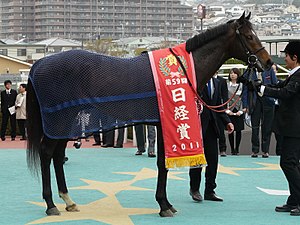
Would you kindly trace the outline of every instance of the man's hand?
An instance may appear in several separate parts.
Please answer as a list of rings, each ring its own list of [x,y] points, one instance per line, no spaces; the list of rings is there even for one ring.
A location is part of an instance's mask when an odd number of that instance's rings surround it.
[[[237,83],[243,83],[244,85],[248,85],[249,82],[251,82],[247,79],[242,75],[243,76],[239,76],[237,79]]]
[[[262,84],[261,80],[253,80],[255,81],[250,81],[247,85],[248,91],[254,91],[259,92],[260,90],[260,88]]]
[[[262,81],[260,80],[254,80],[253,84],[255,88],[256,91],[259,92],[260,92],[260,88],[262,84]]]
[[[232,123],[228,123],[226,127],[227,129],[228,134],[231,134],[234,130],[234,125]]]

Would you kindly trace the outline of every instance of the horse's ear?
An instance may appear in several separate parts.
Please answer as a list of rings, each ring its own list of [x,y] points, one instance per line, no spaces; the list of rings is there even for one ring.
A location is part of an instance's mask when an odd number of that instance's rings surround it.
[[[245,10],[242,15],[238,20],[239,24],[242,24],[245,18]]]
[[[249,13],[246,17],[245,19],[248,20],[250,20],[251,14],[251,12],[249,12]]]

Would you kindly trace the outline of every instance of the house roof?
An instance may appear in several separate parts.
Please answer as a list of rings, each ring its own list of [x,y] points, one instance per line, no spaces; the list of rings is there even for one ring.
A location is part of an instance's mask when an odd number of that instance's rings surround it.
[[[14,44],[18,41],[16,40],[7,38],[5,39],[1,39],[0,41],[4,43],[5,44]]]
[[[47,47],[50,46],[68,46],[77,47],[81,46],[82,43],[81,42],[69,39],[55,38],[49,38],[51,39],[47,39],[39,42],[34,43],[37,44],[46,45]]]
[[[6,59],[11,61],[16,62],[20,64],[21,64],[31,67],[32,65],[32,64],[19,60],[11,57],[5,56],[0,54],[0,58]]]

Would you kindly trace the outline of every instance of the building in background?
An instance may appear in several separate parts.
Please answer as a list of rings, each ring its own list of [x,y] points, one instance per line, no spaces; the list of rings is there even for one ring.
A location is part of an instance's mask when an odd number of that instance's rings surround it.
[[[54,0],[0,0],[0,38],[12,38],[18,40],[24,38],[30,41],[39,41],[53,37],[56,37],[79,40],[94,40],[100,38],[109,38],[118,39],[126,37],[169,37],[183,39],[187,39],[193,35],[193,11],[192,6],[184,5],[182,0]]]

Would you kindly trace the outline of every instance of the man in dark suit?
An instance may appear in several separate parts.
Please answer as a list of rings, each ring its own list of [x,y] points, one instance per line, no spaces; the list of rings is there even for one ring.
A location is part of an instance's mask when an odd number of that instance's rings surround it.
[[[255,86],[261,96],[262,95],[277,98],[279,101],[279,107],[275,114],[275,120],[274,131],[283,136],[283,146],[280,159],[280,165],[284,173],[289,185],[290,194],[285,205],[275,207],[275,211],[280,212],[290,212],[290,215],[295,216],[300,216],[300,137],[300,92],[300,41],[290,41],[284,49],[285,57],[286,67],[290,69],[289,75],[285,81],[272,86],[264,86],[257,82]]]
[[[16,114],[12,112],[9,111],[9,107],[10,108],[16,105],[15,104],[17,94],[16,90],[11,89],[12,82],[9,80],[4,81],[5,90],[1,92],[1,107],[2,117],[1,136],[1,140],[5,142],[5,136],[8,120],[9,119],[10,119],[11,129],[11,140],[14,141],[16,136]]]
[[[226,157],[226,148],[227,148],[226,144],[225,129],[224,125],[220,116],[218,116],[218,126],[220,130],[219,139],[219,148],[220,156],[225,157]],[[213,76],[219,80],[220,93],[221,101],[222,105],[223,103],[228,101],[228,88],[226,79],[225,79],[221,76],[218,75],[218,72]],[[219,115],[218,113],[217,115]]]
[[[223,201],[223,199],[217,196],[214,191],[216,187],[216,181],[218,162],[218,152],[217,139],[219,135],[219,130],[217,120],[217,118],[219,115],[223,123],[229,133],[233,132],[234,128],[229,118],[225,112],[217,114],[217,113],[212,111],[205,107],[204,107],[201,116],[202,131],[203,137],[204,151],[207,162],[207,165],[205,173],[205,184],[204,199],[214,201]],[[203,100],[209,105],[220,105],[221,103],[220,91],[219,86],[219,82],[216,78],[212,78],[208,83],[203,90],[200,95]],[[199,191],[201,179],[201,175],[202,167],[198,168],[191,168],[189,172],[190,180],[190,194],[193,200],[198,201],[202,201],[203,199]]]

